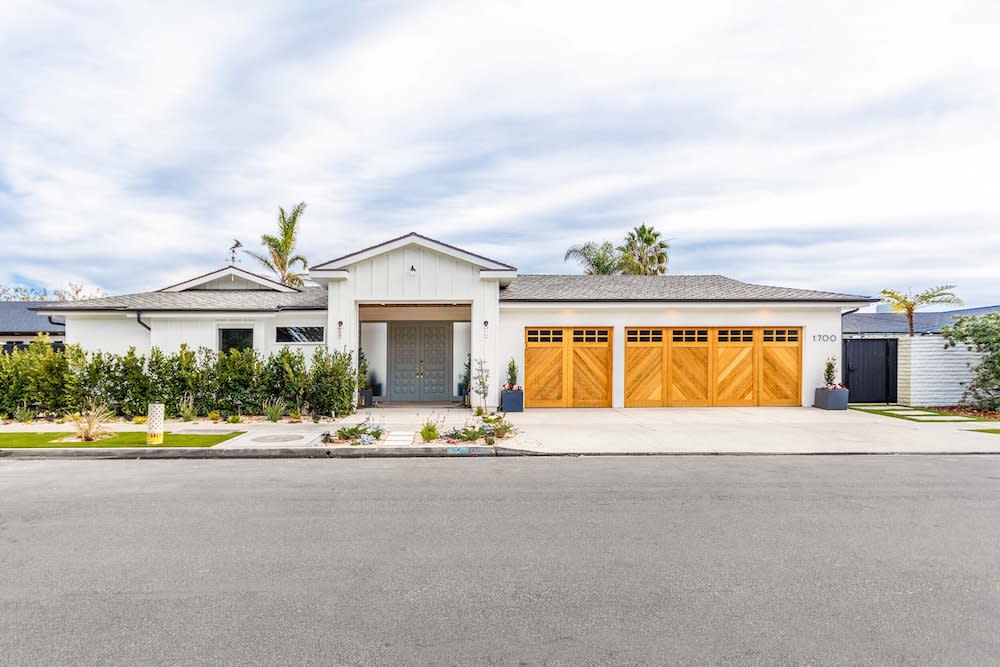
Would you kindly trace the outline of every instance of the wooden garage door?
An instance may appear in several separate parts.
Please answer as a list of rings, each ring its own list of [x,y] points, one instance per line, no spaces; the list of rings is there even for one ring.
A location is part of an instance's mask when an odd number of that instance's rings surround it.
[[[668,357],[670,361],[667,383],[668,389],[668,404],[678,406],[704,406],[711,405],[711,394],[712,362],[710,332],[708,328],[670,329]]]
[[[654,407],[666,405],[666,372],[667,362],[666,330],[662,328],[627,328],[625,346],[625,407]]]
[[[714,363],[714,388],[713,405],[722,406],[754,406],[757,402],[755,363],[756,359],[755,340],[755,328],[721,328],[715,330]]]
[[[760,393],[758,404],[762,406],[796,406],[801,404],[801,379],[802,375],[801,360],[801,328],[763,328],[760,333],[761,338],[759,379]]]
[[[562,328],[530,328],[526,330],[525,368],[525,407],[558,407],[566,405],[568,395],[565,390],[566,386],[567,347]]]
[[[624,385],[626,407],[679,406],[792,406],[801,404],[801,329],[748,327],[730,328],[626,328]]]
[[[612,330],[605,327],[548,328],[526,328],[525,349],[525,407],[610,407],[612,386]]]

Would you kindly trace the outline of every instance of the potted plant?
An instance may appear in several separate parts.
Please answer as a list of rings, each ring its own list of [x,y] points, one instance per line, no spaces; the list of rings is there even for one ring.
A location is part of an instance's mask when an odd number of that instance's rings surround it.
[[[848,406],[848,389],[842,384],[836,382],[836,359],[831,357],[826,362],[824,372],[825,386],[816,388],[814,399],[814,407],[829,410],[846,410]]]
[[[515,361],[512,357],[507,368],[507,381],[503,386],[501,393],[500,409],[504,412],[523,412],[523,390],[521,386],[517,385],[518,367]]]
[[[363,349],[359,349],[358,358],[357,381],[359,393],[359,402],[362,407],[372,407],[373,403],[373,391],[368,379],[368,363],[365,355]]]

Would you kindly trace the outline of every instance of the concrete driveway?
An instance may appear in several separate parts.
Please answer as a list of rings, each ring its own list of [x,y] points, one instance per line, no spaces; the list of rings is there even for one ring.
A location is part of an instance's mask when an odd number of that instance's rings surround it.
[[[508,416],[518,429],[518,434],[508,446],[545,453],[696,453],[700,454],[725,453],[787,454],[792,453],[917,453],[1000,452],[1000,435],[980,433],[971,430],[998,426],[988,422],[920,423],[852,410],[835,412],[808,408],[754,408],[574,409],[536,409]]]

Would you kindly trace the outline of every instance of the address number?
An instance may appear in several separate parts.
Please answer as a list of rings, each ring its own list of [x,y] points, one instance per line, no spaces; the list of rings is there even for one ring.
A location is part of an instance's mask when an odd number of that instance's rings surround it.
[[[836,334],[814,334],[811,339],[816,342],[836,342],[838,338]]]

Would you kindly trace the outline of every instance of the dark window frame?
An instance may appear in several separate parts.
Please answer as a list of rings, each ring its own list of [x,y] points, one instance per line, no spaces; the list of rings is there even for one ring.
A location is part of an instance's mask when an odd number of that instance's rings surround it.
[[[275,330],[275,343],[280,344],[321,344],[325,342],[325,333],[326,327],[321,325],[305,325],[301,326],[277,326]],[[314,334],[318,329],[319,335],[319,339],[296,339],[295,333],[289,333],[286,340],[282,340],[282,330],[288,332],[313,330]]]
[[[229,353],[231,349],[237,349],[241,351],[248,349],[255,349],[254,342],[255,342],[254,327],[245,327],[227,326],[227,327],[218,327],[217,342],[219,352]],[[249,345],[236,346],[232,345],[225,346],[223,339],[226,332],[245,332],[249,332]]]

